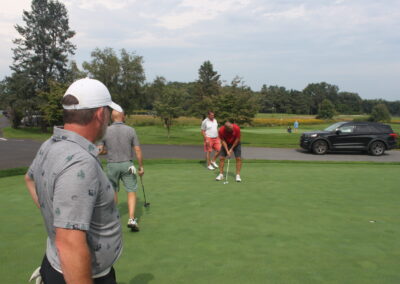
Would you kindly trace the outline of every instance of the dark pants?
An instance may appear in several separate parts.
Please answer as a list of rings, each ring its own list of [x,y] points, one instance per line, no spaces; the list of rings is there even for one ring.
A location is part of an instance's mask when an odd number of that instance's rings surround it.
[[[62,273],[60,273],[51,266],[46,256],[47,255],[45,255],[42,262],[40,272],[44,284],[66,284]],[[111,271],[106,275],[102,277],[93,279],[95,284],[117,284],[115,274],[115,272],[113,268],[111,268]]]
[[[239,142],[235,147],[233,150],[233,152],[235,156],[235,158],[241,158],[241,143]],[[221,157],[225,157],[227,156],[227,152],[226,152],[224,147],[222,146],[221,145],[221,150],[220,155]],[[227,144],[228,151],[232,146],[232,144]]]

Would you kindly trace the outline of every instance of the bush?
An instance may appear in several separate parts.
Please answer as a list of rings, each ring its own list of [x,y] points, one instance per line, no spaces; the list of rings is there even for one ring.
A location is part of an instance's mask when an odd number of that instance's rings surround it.
[[[369,119],[370,121],[379,122],[390,122],[391,118],[390,114],[386,105],[382,103],[374,106],[372,110],[371,115]]]
[[[330,100],[326,99],[325,98],[319,106],[319,109],[317,118],[322,119],[332,119],[336,112],[333,104]]]

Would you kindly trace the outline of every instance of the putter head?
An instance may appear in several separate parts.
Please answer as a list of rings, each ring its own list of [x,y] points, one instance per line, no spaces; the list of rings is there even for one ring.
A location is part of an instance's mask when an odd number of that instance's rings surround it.
[[[145,202],[144,207],[149,207],[150,205],[150,203],[146,203]]]

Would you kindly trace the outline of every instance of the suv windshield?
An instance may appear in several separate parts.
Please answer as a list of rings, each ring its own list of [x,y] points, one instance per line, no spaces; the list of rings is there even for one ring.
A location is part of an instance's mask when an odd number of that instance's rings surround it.
[[[331,125],[325,129],[323,130],[326,131],[333,131],[340,127],[342,125],[346,123],[347,122],[338,122],[336,123],[332,125]]]

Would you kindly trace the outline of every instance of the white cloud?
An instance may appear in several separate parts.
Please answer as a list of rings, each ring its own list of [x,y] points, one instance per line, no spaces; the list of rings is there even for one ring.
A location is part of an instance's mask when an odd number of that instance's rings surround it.
[[[274,20],[274,21],[282,19],[294,19],[303,18],[307,16],[307,12],[304,6],[305,5],[303,5],[296,7],[292,7],[286,10],[274,12],[267,12],[263,14],[263,16],[270,20]]]
[[[132,4],[136,2],[136,0],[117,0],[119,1],[111,0],[67,0],[65,2],[67,6],[72,7],[70,6],[75,6],[81,9],[87,10],[94,11],[99,8],[104,8],[111,11],[116,10],[120,10],[127,7]]]
[[[197,23],[214,19],[225,13],[242,10],[251,2],[247,0],[223,0],[219,1],[205,0],[201,1],[193,0],[184,0],[168,13],[164,15],[152,16],[158,22],[157,25],[171,30],[189,27]]]

